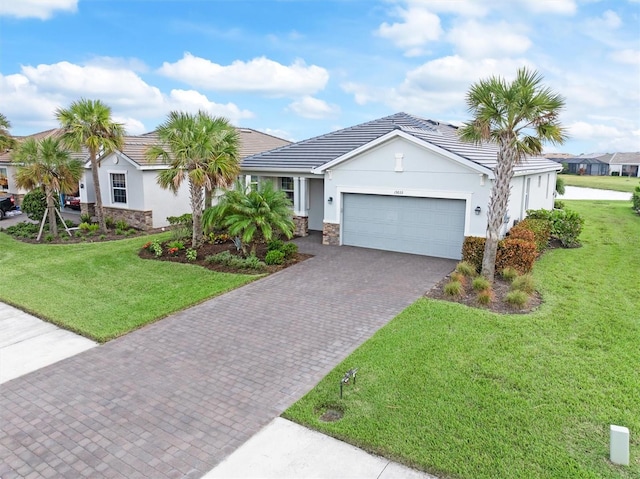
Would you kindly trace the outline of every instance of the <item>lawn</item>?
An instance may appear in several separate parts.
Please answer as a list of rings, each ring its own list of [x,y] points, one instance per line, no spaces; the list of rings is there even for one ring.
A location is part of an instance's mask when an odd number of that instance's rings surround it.
[[[534,273],[545,302],[530,315],[500,315],[452,303],[426,299],[418,300],[357,350],[325,378],[314,389],[285,412],[286,417],[373,452],[446,478],[640,478],[640,295],[640,256],[637,251],[640,234],[640,219],[625,202],[566,202],[569,208],[579,211],[586,219],[582,248],[547,251],[539,261]],[[610,424],[624,425],[631,430],[631,466],[613,466],[608,460]],[[343,400],[339,400],[339,382],[346,370],[358,366],[357,384],[346,386]],[[335,422],[321,422],[318,417],[327,406],[343,411],[345,417]]]
[[[251,281],[255,276],[218,273],[193,265],[157,261],[143,260],[138,257],[138,250],[150,237],[104,242],[61,245],[29,244],[17,241],[6,234],[0,232],[0,258],[2,285],[0,289],[0,300],[90,338],[102,342],[112,339],[156,320]]]
[[[634,191],[635,187],[640,185],[640,178],[612,176],[592,176],[586,175],[582,176],[576,175],[563,174],[558,177],[565,181],[565,185],[570,186],[584,187],[601,189],[605,189],[631,193]]]

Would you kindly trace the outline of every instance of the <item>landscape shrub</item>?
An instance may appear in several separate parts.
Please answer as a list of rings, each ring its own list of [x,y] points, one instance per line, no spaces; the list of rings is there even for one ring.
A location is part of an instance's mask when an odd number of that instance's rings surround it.
[[[89,231],[89,227],[91,226],[91,223],[85,222],[81,222],[78,227],[80,231],[87,232]]]
[[[540,210],[527,210],[527,219],[541,219],[551,221],[551,236],[559,240],[563,247],[575,247],[580,245],[578,238],[582,231],[584,220],[577,212],[567,209],[550,211],[542,209]]]
[[[197,252],[195,249],[191,248],[188,248],[185,254],[187,260],[191,262],[195,261],[197,258]]]
[[[538,255],[535,243],[519,239],[511,239],[507,238],[499,242],[496,258],[496,270],[500,271],[508,267],[512,267],[522,274],[530,272],[533,268],[534,263]]]
[[[518,290],[513,290],[515,291],[511,291],[505,295],[504,301],[510,305],[518,307],[522,307],[526,306],[530,299],[529,295],[522,291]]]
[[[173,216],[167,217],[167,219],[171,233],[171,238],[174,240],[181,240],[191,238],[193,231],[193,221],[192,216],[189,212],[180,216]]]
[[[535,243],[535,237],[534,233],[530,230],[518,224],[511,229],[508,234],[508,238],[513,239],[519,239],[530,242]]]
[[[516,278],[518,277],[518,273],[516,269],[512,267],[506,267],[500,273],[502,278],[506,281],[511,282]]]
[[[285,243],[280,239],[273,239],[267,243],[267,250],[270,251],[278,250],[282,250],[283,247]]]
[[[633,209],[639,213],[640,213],[640,186],[636,186],[634,191],[632,195],[632,199]]]
[[[283,245],[280,249],[284,254],[286,259],[288,260],[293,258],[298,251],[298,247],[296,243],[288,242]]]
[[[557,177],[556,180],[556,184],[555,191],[560,195],[564,195],[566,191],[565,188],[565,182],[563,178]]]
[[[281,250],[278,249],[274,250],[268,251],[265,257],[265,263],[268,265],[279,265],[284,263],[285,258],[285,254]]]
[[[473,277],[477,274],[475,266],[469,262],[465,261],[460,261],[456,266],[455,271],[461,274],[466,277]]]
[[[115,220],[111,217],[109,216],[105,218],[105,224],[108,229],[114,229],[116,225],[116,224]]]
[[[472,283],[472,287],[474,291],[482,291],[487,289],[490,288],[491,284],[486,278],[482,276],[475,277]]]
[[[80,215],[80,222],[83,223],[89,223],[89,225],[92,221],[91,215],[85,213]]]
[[[28,238],[32,239],[36,237],[39,230],[39,225],[35,223],[25,222],[21,222],[6,228],[4,231],[14,237],[23,238]]]
[[[246,258],[231,254],[228,250],[214,255],[206,256],[205,261],[224,265],[230,267],[240,269],[251,269],[260,271],[265,269],[266,264],[258,259],[254,254]]]
[[[554,203],[554,209],[563,209],[565,208],[565,204],[564,202],[559,200],[555,200]]]
[[[40,188],[36,188],[26,194],[22,200],[20,207],[21,211],[25,213],[29,219],[36,221],[41,221],[47,208],[46,197],[44,191]]]
[[[129,227],[128,223],[126,221],[122,220],[119,220],[115,222],[115,228],[122,230],[127,230]]]
[[[460,282],[463,286],[464,288],[466,285],[467,279],[468,278],[461,273],[456,271],[454,271],[450,276],[450,280]]]
[[[489,287],[478,292],[476,297],[476,301],[481,305],[486,306],[493,302],[495,299],[495,295],[492,289]]]
[[[481,272],[483,253],[484,255],[485,241],[484,237],[469,236],[464,239],[462,250],[462,260],[472,266],[476,273]]]
[[[461,296],[464,290],[463,286],[462,285],[459,281],[450,281],[445,285],[444,290],[445,294],[449,295],[450,296]]]
[[[183,250],[185,247],[185,245],[183,241],[177,240],[173,240],[175,241],[170,241],[167,245],[167,247],[172,249]]]
[[[533,294],[535,290],[535,282],[533,276],[529,274],[525,274],[517,277],[512,281],[510,289],[513,291],[522,291],[528,294]]]
[[[538,253],[543,252],[547,247],[550,241],[552,224],[550,220],[542,219],[525,218],[525,219],[517,224],[510,232],[514,229],[524,229],[533,233],[536,246]]]
[[[210,232],[208,235],[208,239],[209,243],[214,244],[223,244],[229,241],[230,239],[229,235],[226,233],[222,233]]]

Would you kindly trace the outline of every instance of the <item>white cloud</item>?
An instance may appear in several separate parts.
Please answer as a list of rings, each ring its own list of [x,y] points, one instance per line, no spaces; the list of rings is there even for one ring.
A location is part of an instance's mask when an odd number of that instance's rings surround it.
[[[3,0],[0,4],[0,16],[8,16],[20,18],[37,18],[42,20],[46,20],[52,17],[55,11],[65,11],[75,13],[77,9],[78,0]]]
[[[287,131],[282,129],[277,129],[266,128],[258,130],[275,137],[287,140],[293,142],[297,141],[290,132]]]
[[[377,96],[372,93],[372,88],[365,85],[354,82],[348,82],[341,85],[342,90],[349,94],[353,94],[355,102],[359,105],[364,105],[375,100]]]
[[[333,116],[339,113],[340,109],[337,105],[330,105],[324,101],[310,96],[306,96],[301,99],[293,102],[288,107],[289,110],[302,117],[312,119],[321,119]]]
[[[545,14],[551,14],[572,15],[576,13],[577,9],[577,3],[573,0],[522,0],[522,2],[527,9],[534,13]]]
[[[612,52],[611,57],[615,62],[634,65],[640,65],[640,50],[629,49],[625,49]]]
[[[483,16],[487,14],[489,10],[488,2],[484,2],[476,0],[408,0],[406,3],[411,6],[426,8],[430,11],[438,13],[450,13],[468,17],[473,16]]]
[[[141,121],[137,119],[129,117],[123,117],[115,115],[113,117],[114,121],[119,123],[124,124],[127,135],[137,135],[145,133],[149,131]]]
[[[169,98],[166,103],[170,110],[177,110],[195,112],[203,110],[215,116],[223,116],[229,119],[233,123],[237,125],[239,120],[254,117],[254,114],[248,110],[242,110],[236,105],[232,103],[220,104],[211,101],[204,95],[194,90],[185,90],[175,89],[170,92]]]
[[[439,39],[443,31],[440,25],[440,18],[423,7],[412,7],[408,9],[399,8],[395,14],[403,20],[401,22],[390,24],[383,22],[376,32],[379,36],[389,39],[398,47],[404,49],[407,56],[415,56],[422,53],[422,47],[428,43]]]
[[[173,89],[167,95],[158,88],[147,83],[133,71],[117,67],[113,69],[89,65],[82,66],[65,62],[49,65],[23,66],[21,73],[4,76],[0,73],[0,89],[3,101],[3,113],[15,123],[19,122],[34,128],[50,128],[56,125],[55,110],[60,107],[65,107],[79,98],[99,98],[111,107],[115,118],[120,118],[132,132],[144,132],[145,126],[140,118],[151,118],[155,121],[173,110],[197,111],[204,110],[216,115],[224,116],[234,123],[254,116],[250,110],[242,109],[233,103],[221,104],[215,103],[197,91]]]
[[[599,17],[589,19],[586,23],[588,29],[594,30],[591,33],[597,36],[597,35],[601,34],[601,30],[614,30],[618,28],[622,25],[622,21],[620,17],[615,12],[611,10],[607,10]]]
[[[447,36],[448,40],[456,46],[457,52],[466,57],[495,57],[503,55],[515,55],[523,53],[531,47],[532,43],[528,37],[518,32],[518,28],[505,22],[494,24],[481,24],[474,20],[470,20],[451,29]]]
[[[568,131],[572,139],[585,140],[593,143],[598,151],[608,152],[625,151],[640,151],[640,130],[634,130],[630,128],[622,128],[609,125],[586,123],[588,122],[580,121],[568,125]]]
[[[192,86],[212,90],[259,93],[267,95],[280,96],[295,96],[311,94],[321,90],[325,87],[329,77],[327,70],[315,65],[307,66],[302,60],[298,60],[288,67],[265,57],[256,58],[247,62],[238,60],[229,65],[225,66],[214,63],[207,59],[194,56],[189,53],[185,53],[182,59],[174,63],[164,62],[158,72],[168,77],[182,81]]]

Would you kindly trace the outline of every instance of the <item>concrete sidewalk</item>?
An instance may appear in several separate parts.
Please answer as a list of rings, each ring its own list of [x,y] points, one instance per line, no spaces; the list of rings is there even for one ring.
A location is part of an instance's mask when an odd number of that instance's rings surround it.
[[[411,469],[378,456],[371,455],[360,449],[282,418],[276,418],[211,471],[202,479],[246,479],[250,478],[273,479],[332,479],[336,478],[349,479],[436,479],[435,477],[422,472]]]
[[[34,371],[97,346],[95,342],[65,330],[61,329],[50,323],[45,322],[11,306],[0,302],[0,384]]]

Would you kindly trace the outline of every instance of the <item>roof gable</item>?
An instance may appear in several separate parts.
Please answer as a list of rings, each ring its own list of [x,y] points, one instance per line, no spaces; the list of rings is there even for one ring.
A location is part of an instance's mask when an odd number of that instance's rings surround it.
[[[354,151],[362,152],[370,144],[375,147],[377,141],[396,130],[400,131],[424,147],[429,148],[459,162],[470,165],[476,164],[472,167],[484,172],[493,170],[497,163],[498,146],[492,143],[475,144],[462,142],[459,138],[455,126],[421,118],[401,112],[389,116],[333,132],[249,157],[242,161],[241,166],[244,170],[321,172],[327,169],[327,163],[332,165],[349,158]],[[543,157],[524,158],[515,168],[515,175],[523,174],[534,171],[554,171],[562,169],[560,165]]]

